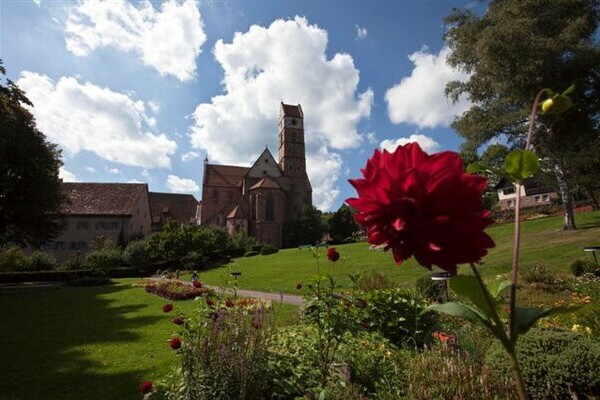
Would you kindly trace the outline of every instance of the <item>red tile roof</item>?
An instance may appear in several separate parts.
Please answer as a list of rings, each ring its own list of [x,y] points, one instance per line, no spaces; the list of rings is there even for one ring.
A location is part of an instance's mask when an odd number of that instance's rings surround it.
[[[260,188],[281,189],[281,186],[267,176],[265,176],[258,182],[249,189],[251,190]]]
[[[236,205],[234,209],[228,214],[226,218],[228,219],[239,218],[246,218],[243,212],[241,207],[238,205]]]
[[[65,215],[114,215],[125,216],[132,215],[136,212],[135,208],[139,198],[148,191],[147,184],[119,183],[92,183],[71,182],[67,183],[62,183],[62,189],[67,199],[61,210]]]
[[[205,164],[206,172],[206,179],[204,183],[205,186],[214,186],[237,187],[241,187],[243,180],[250,168],[246,167],[223,165],[219,165]]]
[[[178,222],[184,224],[194,222],[197,210],[198,202],[194,196],[189,194],[163,193],[153,192],[149,192],[149,200],[151,213],[154,221],[159,222],[167,217],[173,218]]]

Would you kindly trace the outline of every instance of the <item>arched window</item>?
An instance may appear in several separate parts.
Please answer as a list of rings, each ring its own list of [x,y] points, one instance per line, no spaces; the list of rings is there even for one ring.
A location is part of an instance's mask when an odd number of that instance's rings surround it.
[[[266,197],[266,203],[265,207],[266,207],[265,217],[266,221],[274,221],[274,201],[273,194],[269,192]]]

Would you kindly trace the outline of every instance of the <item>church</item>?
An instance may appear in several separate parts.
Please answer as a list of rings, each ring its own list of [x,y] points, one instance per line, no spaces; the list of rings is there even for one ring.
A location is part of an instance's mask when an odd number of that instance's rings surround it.
[[[285,222],[295,220],[304,205],[312,205],[312,190],[306,170],[304,123],[304,116],[301,105],[289,105],[282,102],[280,106],[279,119],[279,148],[278,160],[277,162],[267,147],[251,167],[210,164],[205,157],[204,164],[202,199],[199,211],[200,225],[214,225],[226,228],[229,233],[244,231],[261,243],[272,244],[281,249],[283,242],[283,228]]]

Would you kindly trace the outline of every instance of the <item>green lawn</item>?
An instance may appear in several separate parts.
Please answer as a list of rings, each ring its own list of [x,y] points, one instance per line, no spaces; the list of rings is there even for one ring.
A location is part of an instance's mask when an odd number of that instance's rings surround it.
[[[166,301],[131,285],[138,279],[119,279],[112,285],[83,288],[64,287],[45,290],[0,291],[0,398],[4,400],[139,399],[139,385],[142,380],[163,377],[178,360],[165,341],[177,330],[170,320],[173,316],[162,313],[161,307]],[[577,215],[579,229],[575,232],[562,232],[560,217],[524,222],[523,227],[523,263],[543,262],[554,271],[565,270],[572,259],[590,257],[581,250],[583,246],[600,244],[600,212]],[[289,249],[273,255],[237,259],[228,267],[243,273],[239,280],[239,287],[294,293],[296,282],[310,283],[316,272],[316,263],[309,250]],[[348,282],[341,277],[349,272],[381,271],[405,287],[413,287],[415,278],[428,272],[411,261],[400,267],[394,264],[390,253],[370,251],[365,243],[337,246],[344,259],[337,263],[328,262],[321,248],[320,270],[339,276],[341,282]],[[513,226],[508,224],[490,228],[489,232],[498,245],[485,259],[484,275],[491,277],[508,272],[510,268]],[[201,280],[222,286],[229,271],[226,267],[201,272]],[[296,309],[292,306],[285,306],[280,310],[279,321],[293,320]],[[195,305],[193,301],[174,302],[177,308],[189,314]]]
[[[175,314],[164,314],[160,308],[168,301],[131,286],[138,279],[119,279],[112,285],[76,288],[64,287],[38,291],[25,290],[0,292],[0,399],[8,400],[54,399],[58,400],[103,399],[140,399],[139,388],[140,381],[163,377],[177,361],[177,357],[167,344],[167,339],[178,329],[170,320]],[[189,314],[194,306],[194,301],[173,302],[177,308]],[[290,320],[295,310],[294,306],[285,306],[280,317],[284,320]]]
[[[600,245],[600,212],[577,214],[576,219],[579,229],[573,232],[562,231],[562,217],[554,217],[522,222],[521,264],[540,262],[545,263],[553,272],[566,271],[570,262],[577,258],[591,258],[591,254],[582,252],[582,247],[592,245]],[[296,282],[310,282],[316,274],[316,261],[308,249],[287,249],[272,255],[236,259],[227,266],[200,272],[200,279],[210,284],[223,285],[228,276],[228,270],[243,272],[237,283],[240,288],[262,290],[266,291],[295,293]],[[327,272],[337,276],[342,284],[348,284],[347,273],[360,272],[367,275],[374,271],[381,271],[401,286],[413,288],[416,279],[429,272],[410,259],[401,266],[394,264],[391,252],[370,251],[366,242],[336,246],[344,259],[335,263],[329,262],[324,255],[325,249],[320,249],[320,272]],[[506,224],[490,227],[487,231],[497,244],[483,260],[485,264],[483,275],[489,277],[507,273],[511,266],[514,224]]]

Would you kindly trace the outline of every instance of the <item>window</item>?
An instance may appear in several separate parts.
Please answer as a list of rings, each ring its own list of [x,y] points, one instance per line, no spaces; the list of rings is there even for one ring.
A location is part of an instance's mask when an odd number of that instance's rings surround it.
[[[216,189],[212,191],[212,200],[215,204],[216,203],[218,202],[218,198],[219,196],[218,189],[217,191]]]
[[[95,230],[99,230],[104,228],[103,227],[102,225],[104,225],[100,222],[96,222],[95,225]]]
[[[89,222],[83,221],[79,221],[78,223],[77,221],[76,228],[78,230],[87,231],[89,228]]]
[[[266,210],[265,217],[266,221],[274,221],[274,202],[273,195],[272,193],[268,193],[266,197],[266,204],[265,206]]]
[[[534,196],[534,199],[536,203],[538,203],[542,201],[542,200],[541,196],[537,195],[539,196]]]
[[[119,228],[119,222],[111,222],[110,224],[110,228],[108,229],[114,230],[118,230]]]
[[[507,202],[507,206],[510,208],[514,207],[513,200],[508,200]]]
[[[65,248],[65,243],[62,241],[59,241],[55,242],[54,246],[56,250],[64,250]]]
[[[87,243],[82,241],[78,242],[77,243],[77,250],[86,250],[87,248]]]
[[[544,194],[543,196],[543,200],[544,202],[548,202],[550,199],[549,200],[549,196],[548,194]]]
[[[515,193],[515,189],[514,187],[511,187],[503,189],[503,194],[506,195],[513,194]]]
[[[78,242],[69,242],[69,250],[77,250]]]

